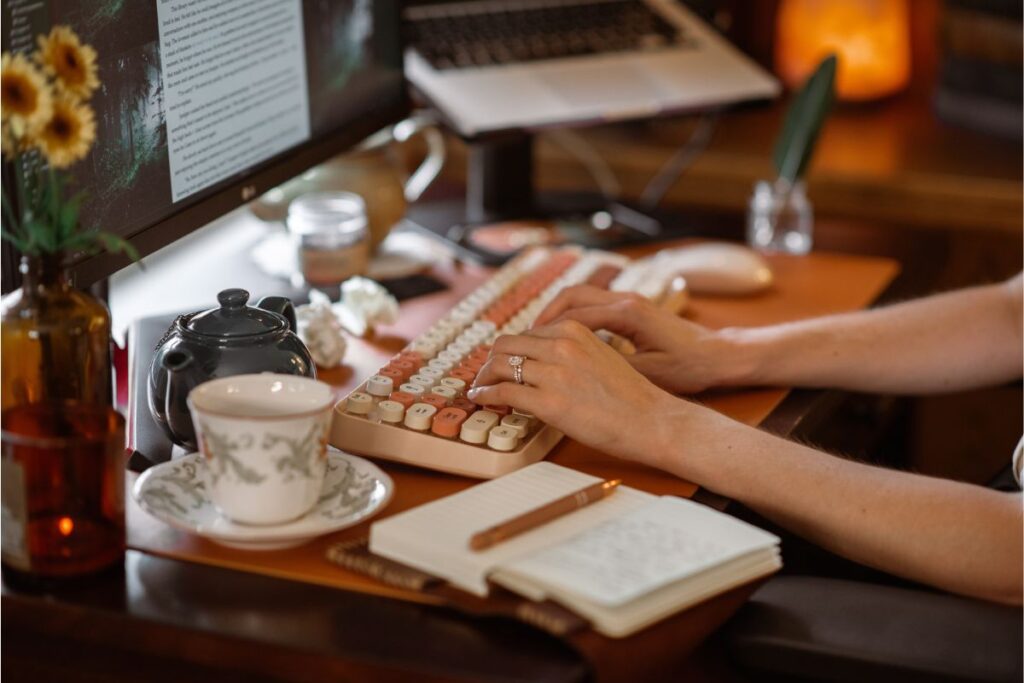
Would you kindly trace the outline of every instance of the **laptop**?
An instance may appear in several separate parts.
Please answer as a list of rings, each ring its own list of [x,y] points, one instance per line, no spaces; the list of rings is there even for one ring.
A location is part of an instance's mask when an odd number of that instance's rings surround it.
[[[441,112],[455,130],[467,138],[508,130],[535,130],[556,126],[579,125],[640,118],[711,108],[743,101],[776,97],[780,90],[779,82],[676,0],[445,0],[407,4],[403,10],[402,21],[406,47],[404,58],[407,77],[418,92]]]

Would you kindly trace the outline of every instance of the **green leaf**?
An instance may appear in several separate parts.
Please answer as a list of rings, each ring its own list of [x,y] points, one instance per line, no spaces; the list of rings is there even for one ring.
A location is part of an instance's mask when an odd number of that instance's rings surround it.
[[[113,253],[124,253],[142,268],[145,268],[140,260],[140,254],[135,247],[121,237],[112,233],[98,231],[94,233],[97,240],[109,251]]]
[[[4,229],[0,229],[0,238],[9,242],[22,253],[27,253],[28,249],[28,244],[22,236],[11,230]]]
[[[47,223],[38,219],[31,215],[24,223],[25,231],[30,242],[37,247],[39,251],[50,253],[57,251],[57,247],[53,232]]]
[[[834,102],[834,82],[837,62],[836,55],[832,54],[823,59],[791,104],[774,150],[774,161],[779,177],[793,184],[802,177],[814,152],[814,148],[822,126]]]
[[[89,253],[93,253],[101,248],[93,233],[78,233],[67,238],[63,245],[63,249],[69,252],[85,251]]]
[[[59,242],[63,243],[72,237],[76,232],[78,228],[78,219],[80,210],[80,206],[84,195],[79,194],[67,201],[59,210],[59,216],[57,221]]]

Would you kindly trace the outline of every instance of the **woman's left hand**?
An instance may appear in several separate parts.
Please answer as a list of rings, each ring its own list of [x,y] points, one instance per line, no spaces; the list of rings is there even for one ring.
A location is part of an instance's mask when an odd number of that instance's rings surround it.
[[[668,445],[660,442],[660,426],[670,422],[668,414],[685,408],[686,403],[660,389],[636,371],[622,356],[583,325],[570,319],[517,335],[499,337],[493,345],[490,357],[479,373],[467,397],[480,405],[506,405],[530,413],[576,440],[610,454],[651,464],[651,455]],[[516,383],[509,359],[513,355],[523,356],[522,385]]]

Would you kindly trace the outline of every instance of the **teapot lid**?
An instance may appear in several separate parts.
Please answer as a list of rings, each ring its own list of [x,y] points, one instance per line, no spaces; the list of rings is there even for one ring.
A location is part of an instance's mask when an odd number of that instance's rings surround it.
[[[219,307],[195,314],[186,323],[187,329],[200,335],[234,338],[257,335],[278,331],[287,327],[288,323],[284,317],[274,312],[246,305],[249,298],[249,292],[238,287],[221,291],[218,295]]]

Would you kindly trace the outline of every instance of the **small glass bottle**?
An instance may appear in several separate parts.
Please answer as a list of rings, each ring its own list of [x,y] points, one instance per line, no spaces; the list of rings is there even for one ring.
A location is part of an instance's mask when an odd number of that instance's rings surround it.
[[[791,185],[785,180],[779,178],[773,182],[761,181],[756,183],[749,207],[747,226],[747,240],[749,245],[760,250],[782,252],[797,255],[804,255],[810,252],[812,246],[813,218],[812,208],[806,196],[804,183],[799,181]]]
[[[287,222],[289,231],[296,237],[300,265],[303,276],[307,282],[313,285],[336,285],[353,276],[363,274],[368,267],[369,255],[369,235],[365,202],[359,195],[345,192],[313,192],[297,197],[289,206]]]

